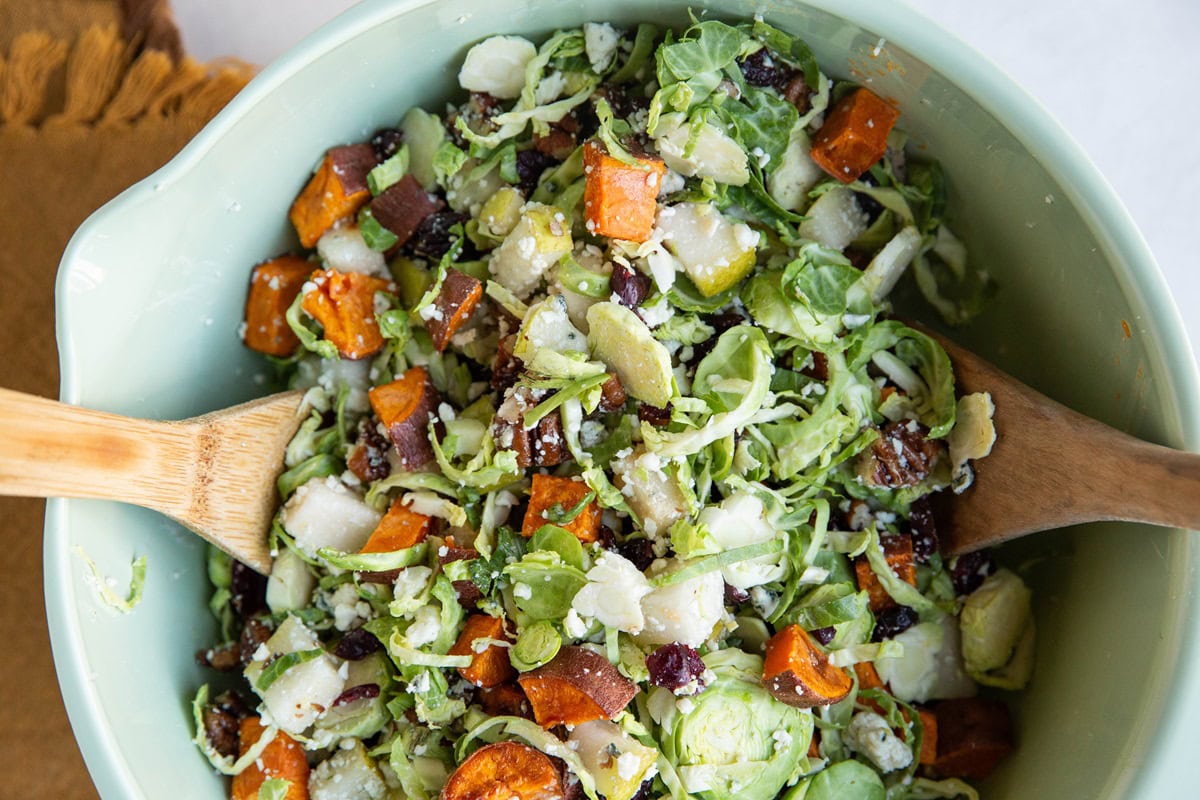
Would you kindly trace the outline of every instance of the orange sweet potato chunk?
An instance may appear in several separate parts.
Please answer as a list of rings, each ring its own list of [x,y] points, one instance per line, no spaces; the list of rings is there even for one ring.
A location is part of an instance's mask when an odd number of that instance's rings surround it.
[[[599,719],[612,719],[625,708],[637,692],[637,686],[623,676],[606,658],[591,650],[575,646],[562,647],[553,660],[539,668],[522,674],[517,680],[528,699],[538,724],[545,728],[561,725],[573,725]]]
[[[433,521],[431,517],[414,512],[401,501],[405,498],[401,496],[395,499],[361,550],[362,553],[373,553],[392,552],[412,547],[424,541],[431,531]]]
[[[544,475],[534,474],[529,502],[522,526],[522,535],[530,537],[546,524],[552,524],[545,514],[556,505],[567,512],[580,503],[590,490],[587,484],[580,480]],[[561,527],[569,531],[585,544],[596,541],[599,535],[601,512],[599,505],[593,500],[570,522],[562,523]]]
[[[324,233],[340,220],[354,214],[372,198],[365,178],[376,163],[374,148],[368,143],[333,148],[329,150],[316,172],[291,206],[289,216],[303,246],[307,248],[313,247]]]
[[[467,667],[461,667],[457,670],[463,678],[478,687],[489,688],[504,684],[516,676],[516,671],[511,664],[507,648],[492,643],[480,652],[472,644],[479,639],[491,639],[499,641],[512,641],[504,627],[504,619],[481,613],[471,615],[467,620],[456,642],[448,651],[451,656],[472,655],[472,663]]]
[[[627,164],[609,155],[603,144],[592,140],[584,148],[585,178],[585,205],[588,230],[593,234],[638,242],[643,242],[650,238],[656,214],[656,200],[666,167],[662,160],[655,158],[639,158],[636,165]]]
[[[369,392],[369,399],[373,409],[385,427],[400,458],[401,466],[407,470],[416,470],[434,459],[427,432],[430,415],[434,413],[440,401],[440,397],[425,368],[419,366],[411,368],[396,380],[388,384],[372,388]]]
[[[916,574],[911,536],[906,535],[880,537],[881,547],[892,570],[900,579],[914,586],[916,585]],[[887,592],[870,566],[865,556],[860,556],[855,561],[855,570],[859,589],[867,591],[869,596],[869,608],[876,613],[897,604]]]
[[[317,287],[304,296],[301,306],[323,326],[325,338],[333,343],[342,357],[355,360],[368,357],[382,349],[384,341],[375,316],[374,296],[377,291],[394,291],[395,287],[389,281],[360,273],[342,273],[335,270],[324,270],[316,273],[312,278]]]
[[[252,270],[245,310],[245,331],[243,339],[247,347],[266,354],[281,357],[290,356],[300,342],[286,321],[286,312],[316,267],[312,262],[296,255],[284,255],[256,265]]]
[[[433,303],[434,313],[425,320],[425,328],[429,332],[435,348],[439,352],[444,351],[450,342],[451,337],[469,320],[483,295],[483,284],[477,279],[450,267]]]
[[[900,113],[884,100],[865,88],[858,88],[836,104],[815,136],[810,154],[815,163],[832,176],[845,183],[853,182],[865,172],[885,154],[887,138]]]
[[[565,796],[560,772],[550,757],[530,746],[516,741],[503,741],[483,746],[470,755],[450,776],[441,792],[440,800],[557,800]]]
[[[785,627],[768,640],[764,659],[763,682],[774,697],[784,703],[801,708],[830,705],[845,698],[853,686],[853,681],[845,671],[829,663],[827,656],[813,644],[802,627],[794,624]]]
[[[936,713],[928,709],[919,708],[918,712],[923,728],[923,736],[919,756],[919,763],[923,765],[931,765],[935,763],[937,758],[938,726]]]
[[[286,780],[289,784],[285,800],[309,800],[308,788],[309,768],[304,749],[286,733],[280,731],[261,753],[260,757],[232,780],[231,800],[257,800],[259,789],[266,780],[274,778]],[[244,755],[261,737],[265,729],[258,717],[247,717],[240,722],[240,755]]]
[[[493,716],[518,716],[532,720],[532,711],[525,693],[518,684],[514,682],[481,689],[477,694],[478,701],[485,712]]]
[[[987,777],[1001,760],[1015,748],[1010,712],[1002,701],[986,698],[975,697],[940,701],[935,707],[937,734],[936,750],[937,756],[929,771],[937,777],[959,777],[974,780],[981,780]]]

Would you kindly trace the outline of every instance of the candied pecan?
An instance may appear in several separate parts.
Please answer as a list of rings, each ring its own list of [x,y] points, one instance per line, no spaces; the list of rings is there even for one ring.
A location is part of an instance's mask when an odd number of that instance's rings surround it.
[[[196,663],[219,671],[226,672],[241,668],[240,648],[237,642],[228,642],[215,647],[203,649],[196,652],[195,657]]]
[[[533,140],[535,149],[541,153],[557,161],[564,161],[574,151],[578,144],[577,136],[580,126],[578,119],[569,114],[557,123],[551,125],[547,135],[534,135]]]
[[[269,639],[273,632],[269,624],[262,618],[252,618],[247,621],[240,635],[238,644],[240,661],[243,666],[249,665],[260,645],[264,644]]]
[[[814,350],[811,354],[813,362],[811,366],[806,366],[800,370],[801,374],[818,381],[825,382],[828,380],[828,360],[824,353]]]
[[[616,374],[610,374],[609,378],[601,386],[601,398],[598,408],[604,412],[616,412],[624,409],[627,397],[623,386]]]
[[[390,474],[391,466],[387,456],[390,445],[387,439],[379,430],[377,417],[371,416],[360,421],[358,428],[358,436],[347,460],[347,465],[359,480],[365,483],[381,480]]]
[[[784,98],[796,108],[801,115],[807,113],[811,107],[812,88],[808,86],[802,73],[796,71],[780,90]]]
[[[206,737],[215,750],[224,756],[237,757],[239,752],[241,719],[251,713],[242,700],[231,692],[225,692],[204,708],[202,717]]]
[[[483,599],[483,594],[477,585],[472,580],[453,580],[452,585],[456,593],[457,599],[460,605],[467,610],[474,610],[481,599]]]
[[[900,421],[887,424],[880,432],[880,436],[858,459],[858,475],[868,484],[885,488],[896,488],[916,485],[929,475],[936,460],[944,451],[946,445],[942,441],[929,439],[925,428],[914,421]]]
[[[566,445],[560,414],[553,412],[540,419],[532,431],[530,437],[532,448],[532,461],[534,466],[552,467],[562,463],[571,457]]]

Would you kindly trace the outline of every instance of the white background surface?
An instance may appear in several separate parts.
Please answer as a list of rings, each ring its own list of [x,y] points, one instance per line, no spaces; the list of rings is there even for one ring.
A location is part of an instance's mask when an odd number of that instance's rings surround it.
[[[1200,3],[1196,0],[1002,0],[984,3],[973,0],[908,0],[910,4],[994,61],[1052,113],[1083,148],[1114,187],[1153,250],[1185,320],[1194,352],[1200,352],[1200,262],[1193,248],[1200,239],[1200,204],[1196,199],[1200,165],[1200,60],[1193,54],[1200,42]],[[232,55],[261,65],[270,61],[319,25],[354,4],[354,0],[172,0],[188,52],[201,59]]]

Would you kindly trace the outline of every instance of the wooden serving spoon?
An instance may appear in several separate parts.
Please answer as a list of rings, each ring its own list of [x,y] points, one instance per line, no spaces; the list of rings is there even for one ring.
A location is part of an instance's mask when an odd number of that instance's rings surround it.
[[[282,470],[284,449],[299,427],[302,391],[285,392],[179,422],[139,420],[77,407],[0,388],[0,494],[17,496],[91,498],[122,501],[156,510],[182,524],[264,575],[272,565],[267,533],[279,502],[275,483]]]
[[[908,322],[937,340],[950,356],[959,393],[990,392],[995,406],[994,421],[997,437],[990,456],[974,462],[975,482],[961,495],[935,494],[935,512],[943,554],[958,555],[1043,530],[1096,521],[1131,521],[1200,531],[1200,456],[1141,441],[1076,412],[1039,393],[970,352],[925,327]]]

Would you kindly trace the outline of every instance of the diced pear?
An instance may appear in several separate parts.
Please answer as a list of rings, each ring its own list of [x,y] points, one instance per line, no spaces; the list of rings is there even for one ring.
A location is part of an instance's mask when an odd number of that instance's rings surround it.
[[[507,236],[519,222],[524,199],[518,190],[511,186],[502,186],[493,193],[482,206],[478,215],[480,229],[483,233],[500,241]]]
[[[301,557],[290,549],[283,549],[275,559],[266,587],[266,601],[271,612],[276,614],[301,609],[311,604],[311,594],[316,584],[316,580]]]
[[[668,167],[685,176],[707,177],[724,184],[740,186],[748,183],[749,175],[746,153],[740,144],[709,121],[702,125],[690,154],[684,155],[693,130],[687,118],[682,112],[662,115],[655,130],[654,136],[659,152]]]
[[[643,630],[633,638],[641,645],[658,645],[678,642],[697,648],[707,641],[724,614],[724,584],[720,572],[713,571],[673,584],[660,587],[641,599],[646,622]],[[658,573],[681,569],[685,563],[678,559],[673,559]]]
[[[733,286],[753,270],[756,262],[756,248],[760,240],[759,234],[743,223],[735,223],[725,218],[713,205],[706,203],[681,203],[660,208],[656,225],[664,232],[664,245],[678,260],[686,273],[704,296],[713,296]]]
[[[589,329],[587,340],[594,355],[614,371],[629,395],[659,408],[665,408],[673,396],[673,376],[670,354],[664,345],[655,338],[646,324],[631,310],[613,302],[601,302],[591,307],[587,314]]]
[[[370,507],[356,494],[345,487],[335,477],[311,479],[296,490],[284,506],[281,519],[285,531],[292,536],[300,550],[313,558],[321,548],[331,548],[344,552],[357,552],[366,542],[381,518],[381,514]]]
[[[345,684],[332,657],[324,653],[316,658],[296,664],[283,673],[260,694],[270,716],[282,730],[290,734],[298,734],[307,729],[325,709],[329,708],[344,689]],[[294,616],[288,616],[264,645],[272,658],[295,652],[319,649],[321,645],[316,635]],[[244,671],[251,686],[255,686],[262,673],[265,661],[254,661]]]
[[[468,51],[458,76],[460,85],[468,91],[485,92],[501,99],[512,99],[518,97],[524,87],[526,65],[538,54],[535,45],[523,37],[508,35],[495,35],[477,44]]]
[[[629,800],[636,794],[644,780],[654,775],[652,768],[656,762],[658,754],[655,749],[643,745],[622,731],[619,726],[609,720],[592,720],[575,726],[568,738],[568,746],[576,750],[588,771],[595,779],[597,791],[609,800]]]
[[[688,507],[687,501],[678,485],[661,468],[661,463],[657,456],[648,452],[640,444],[638,449],[629,455],[613,461],[611,465],[615,480],[630,507],[642,521],[643,528],[652,536],[665,536],[673,524],[686,516]]]
[[[454,211],[462,212],[483,220],[487,219],[482,212],[483,205],[498,191],[506,188],[516,193],[502,178],[499,168],[493,168],[481,177],[470,180],[471,173],[478,164],[476,159],[468,159],[459,171],[449,178],[446,195],[447,202]],[[523,202],[518,198],[516,215],[512,218],[514,226],[519,216],[519,209]]]
[[[799,234],[805,238],[814,240],[825,246],[842,251],[868,228],[868,217],[857,204],[853,191],[840,185],[821,195],[806,212],[806,218],[798,227]]]
[[[437,188],[436,175],[433,166],[435,155],[446,135],[445,129],[440,118],[417,107],[412,107],[399,124],[410,153],[409,171],[428,192]]]
[[[351,748],[339,747],[333,755],[319,764],[311,774],[308,784],[308,796],[313,800],[380,800],[387,796],[387,786],[374,762],[367,753],[361,741],[353,741]]]
[[[489,268],[496,281],[522,299],[530,295],[548,270],[564,255],[571,251],[573,243],[569,224],[563,212],[553,206],[528,203],[521,218],[490,257]]]
[[[387,266],[383,253],[372,249],[366,243],[357,225],[327,230],[317,242],[317,251],[327,268],[336,270],[343,273],[355,272],[384,277],[387,273]]]
[[[801,210],[807,203],[807,193],[824,175],[823,170],[814,162],[809,154],[811,147],[811,140],[802,126],[798,125],[791,131],[787,148],[781,158],[780,164],[766,178],[768,192],[783,208],[794,211]]]

